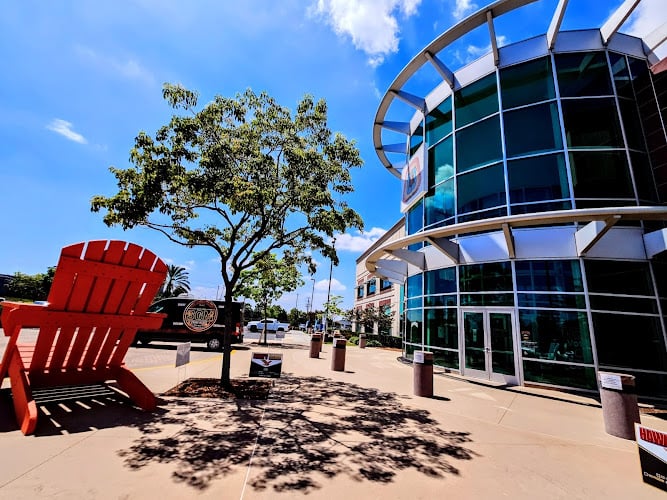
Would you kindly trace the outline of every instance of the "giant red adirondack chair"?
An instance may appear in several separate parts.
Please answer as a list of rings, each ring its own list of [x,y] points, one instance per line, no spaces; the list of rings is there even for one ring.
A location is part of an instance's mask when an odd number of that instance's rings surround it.
[[[167,267],[153,252],[131,243],[101,240],[75,244],[62,249],[46,305],[6,302],[2,303],[2,326],[6,336],[10,337],[0,367],[0,383],[9,374],[16,417],[23,433],[30,434],[35,430],[38,415],[37,408],[31,389],[47,387],[94,384],[115,380],[120,388],[143,410],[153,410],[156,405],[156,397],[134,374],[124,367],[123,360],[137,330],[159,328],[164,315],[146,312],[166,277]],[[18,340],[23,326],[39,328],[35,342],[28,345]]]

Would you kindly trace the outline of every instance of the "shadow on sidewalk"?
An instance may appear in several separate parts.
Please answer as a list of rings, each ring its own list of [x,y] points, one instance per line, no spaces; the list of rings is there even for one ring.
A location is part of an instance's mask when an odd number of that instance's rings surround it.
[[[453,432],[442,428],[426,411],[411,408],[402,403],[407,398],[320,377],[297,378],[285,374],[276,384],[268,401],[227,401],[197,398],[166,398],[161,406],[165,414],[137,424],[143,435],[129,448],[117,452],[128,468],[138,469],[155,464],[170,464],[174,481],[185,483],[197,490],[205,490],[217,479],[244,470],[251,462],[252,468],[248,486],[257,491],[265,490],[310,492],[323,487],[326,480],[343,475],[355,480],[389,483],[402,471],[412,469],[430,477],[443,477],[448,474],[458,475],[455,460],[469,460],[478,456],[464,445],[472,441],[468,432]]]

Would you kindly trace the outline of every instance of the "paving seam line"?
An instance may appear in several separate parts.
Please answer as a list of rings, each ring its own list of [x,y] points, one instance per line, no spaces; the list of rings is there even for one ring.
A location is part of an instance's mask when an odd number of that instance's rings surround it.
[[[246,475],[244,479],[243,486],[240,497],[240,500],[243,500],[245,494],[246,488],[250,474],[253,459],[258,445],[258,441],[263,428],[262,426],[266,411],[266,406],[268,403],[268,397],[263,406],[262,410],[262,414],[259,423],[255,440],[251,454],[248,463]]]

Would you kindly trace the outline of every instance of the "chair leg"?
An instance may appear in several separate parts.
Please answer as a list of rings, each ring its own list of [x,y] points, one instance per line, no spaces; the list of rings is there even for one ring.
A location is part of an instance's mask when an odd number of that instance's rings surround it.
[[[157,399],[151,390],[137,377],[129,370],[123,367],[118,367],[115,374],[115,378],[120,388],[127,393],[131,400],[141,408],[147,411],[151,411],[155,409],[157,405]]]
[[[8,372],[10,378],[15,414],[19,425],[24,435],[32,434],[36,428],[38,415],[37,406],[33,398],[29,381],[19,354],[16,352],[11,358],[9,363]]]

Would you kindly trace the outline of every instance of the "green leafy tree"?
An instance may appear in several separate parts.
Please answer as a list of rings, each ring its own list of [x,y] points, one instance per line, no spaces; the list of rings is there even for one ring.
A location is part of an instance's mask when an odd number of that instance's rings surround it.
[[[368,307],[364,308],[360,315],[362,322],[367,329],[373,330],[375,324],[377,324],[379,333],[386,333],[391,329],[394,315],[394,310],[393,312],[389,306],[376,307],[373,305],[369,305]]]
[[[282,322],[287,322],[288,318],[288,314],[282,306],[275,304],[271,304],[273,305],[268,306],[266,313],[268,317],[272,317],[277,319]]]
[[[267,318],[267,309],[286,292],[290,292],[304,284],[301,274],[294,259],[287,256],[279,260],[275,254],[270,253],[255,263],[253,267],[241,272],[238,289],[243,296],[252,299],[264,313],[263,317]],[[271,311],[280,313],[285,319],[287,314],[281,307],[279,311]],[[262,335],[264,344],[266,342],[266,326],[265,324]]]
[[[295,307],[290,310],[287,316],[287,319],[290,324],[296,327],[303,323],[307,322],[307,313],[304,312]]]
[[[168,265],[167,275],[161,292],[161,297],[174,297],[184,293],[189,293],[190,291],[189,274],[184,267],[173,265]]]
[[[49,293],[55,272],[56,267],[49,267],[46,273],[40,273],[32,275],[16,272],[7,285],[7,294],[13,297],[32,300],[46,300]]]
[[[325,316],[327,329],[330,329],[330,318],[342,316],[343,312],[342,308],[340,307],[344,297],[337,295],[332,295],[329,299],[324,305],[325,311]]]
[[[165,84],[162,95],[175,112],[170,121],[152,136],[142,131],[137,136],[129,157],[133,165],[126,169],[110,167],[118,185],[118,192],[111,196],[94,195],[90,207],[95,212],[105,210],[104,223],[129,229],[139,226],[157,230],[172,241],[190,247],[208,247],[219,259],[227,306],[225,324],[231,327],[231,302],[238,296],[241,273],[253,267],[273,251],[288,251],[296,262],[309,262],[308,251],[318,251],[337,265],[337,253],[331,242],[334,235],[352,228],[363,229],[361,217],[345,203],[345,196],[353,191],[350,169],[363,165],[356,144],[328,128],[326,102],[305,95],[297,104],[294,114],[265,93],[257,94],[249,89],[233,98],[217,96],[203,108],[198,108],[198,94],[179,85]],[[228,386],[231,359],[230,336],[227,332],[220,381]]]

